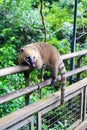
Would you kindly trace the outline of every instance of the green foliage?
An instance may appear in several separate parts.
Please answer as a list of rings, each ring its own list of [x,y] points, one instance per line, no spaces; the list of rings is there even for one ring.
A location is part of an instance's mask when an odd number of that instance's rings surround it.
[[[0,61],[0,68],[5,68],[6,67],[15,65],[14,62],[16,59],[17,55],[17,51],[15,49],[15,45],[9,44],[10,43],[6,44],[1,48],[0,49],[0,56],[1,54]]]
[[[18,90],[25,87],[25,83],[24,78],[22,74],[13,74],[15,75],[10,75],[3,78],[0,78],[0,96],[2,96],[10,93],[16,90]],[[3,116],[4,116],[12,112],[13,111],[14,111],[24,106],[25,104],[25,102],[24,97],[22,97],[11,101],[8,103],[7,103],[0,105],[0,117]]]
[[[61,54],[66,54],[70,52],[70,44],[68,40],[66,39],[61,40],[61,41],[56,39],[55,37],[49,42],[56,47],[59,51]]]
[[[25,105],[24,100],[24,98],[22,97],[18,99],[15,99],[15,100],[8,102],[10,103],[6,103],[2,105],[0,105],[0,118],[8,114],[9,114],[14,111],[24,106]]]

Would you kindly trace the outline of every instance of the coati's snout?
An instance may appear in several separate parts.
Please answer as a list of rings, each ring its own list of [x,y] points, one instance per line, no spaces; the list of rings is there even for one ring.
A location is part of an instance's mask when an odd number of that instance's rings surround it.
[[[25,62],[31,67],[35,68],[36,66],[36,57],[33,53],[33,56],[30,52],[32,51],[29,50],[26,54],[26,48],[22,48],[20,49],[21,57],[23,57],[24,61]],[[20,63],[20,58],[19,61]]]
[[[35,65],[36,61],[36,57],[35,56],[31,57],[29,56],[25,56],[25,63],[26,61],[28,65],[32,67],[36,67],[36,63]]]

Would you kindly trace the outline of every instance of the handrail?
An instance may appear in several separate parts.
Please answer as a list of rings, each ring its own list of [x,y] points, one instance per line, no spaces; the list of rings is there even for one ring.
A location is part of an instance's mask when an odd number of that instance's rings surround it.
[[[15,66],[2,69],[0,69],[0,77],[6,76],[12,74],[25,71],[29,69],[29,67],[28,66],[24,66],[19,65]],[[87,54],[87,50],[83,50],[85,51],[81,51],[73,53],[62,55],[61,56],[62,59],[65,60],[69,59],[70,58],[74,58],[78,56],[86,55]]]
[[[0,77],[6,76],[12,74],[22,72],[28,70],[30,68],[27,66],[22,65],[24,66],[21,65],[16,65],[18,66],[9,67],[1,69],[0,70]]]
[[[75,130],[86,130],[87,128],[87,119],[81,123],[79,123],[81,124],[74,129]]]
[[[81,51],[72,53],[66,54],[61,56],[63,60],[64,60],[77,57],[78,56],[86,55],[87,54],[87,50],[83,50]]]

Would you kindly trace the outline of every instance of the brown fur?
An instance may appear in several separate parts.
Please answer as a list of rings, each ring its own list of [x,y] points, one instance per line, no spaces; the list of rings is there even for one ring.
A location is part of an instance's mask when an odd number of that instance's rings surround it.
[[[61,102],[63,105],[64,101],[65,86],[66,82],[65,73],[65,68],[63,62],[57,49],[53,46],[49,44],[43,43],[32,43],[34,44],[30,44],[23,47],[25,48],[23,48],[21,53],[19,57],[19,64],[23,64],[21,63],[25,62],[29,63],[28,62],[25,57],[28,56],[30,56],[31,60],[33,57],[34,62],[32,66],[31,64],[30,67],[34,69],[34,68],[38,68],[39,69],[44,67],[44,65],[48,65],[50,68],[52,74],[52,78],[51,85],[54,85],[55,81],[57,77],[58,70],[60,71],[61,75],[62,86],[61,91]],[[34,59],[35,57],[35,61]]]

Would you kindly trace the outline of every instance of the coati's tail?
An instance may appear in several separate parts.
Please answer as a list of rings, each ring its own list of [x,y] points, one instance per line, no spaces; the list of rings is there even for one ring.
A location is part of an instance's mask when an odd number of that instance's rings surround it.
[[[59,66],[59,70],[61,75],[61,86],[62,84],[61,91],[61,104],[65,103],[64,102],[65,92],[66,81],[66,77],[65,73],[66,73],[65,67],[63,62],[62,59]]]

